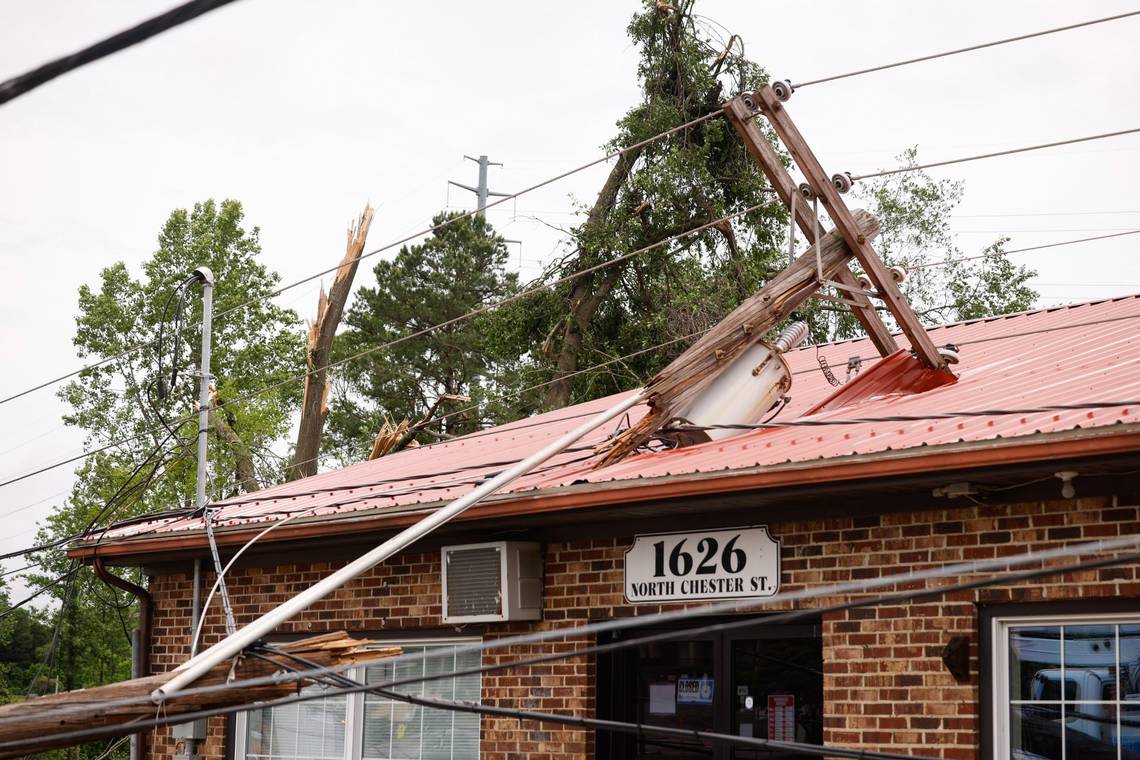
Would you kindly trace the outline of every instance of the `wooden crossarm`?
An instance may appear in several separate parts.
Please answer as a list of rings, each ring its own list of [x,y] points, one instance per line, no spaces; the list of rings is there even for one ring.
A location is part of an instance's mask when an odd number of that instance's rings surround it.
[[[767,119],[818,197],[828,210],[829,215],[910,342],[917,356],[928,366],[934,369],[946,369],[946,363],[871,244],[859,231],[852,214],[788,114],[786,109],[769,86],[765,85],[753,94],[761,112]]]
[[[754,113],[744,102],[743,97],[739,96],[723,104],[724,112],[740,138],[784,204],[792,209],[792,197],[798,190],[791,176],[784,167],[777,154],[753,119]],[[867,297],[860,292],[844,292],[844,296],[851,299],[856,305],[852,307],[853,313],[882,356],[886,356],[899,350],[895,340]],[[818,235],[807,201],[799,199],[795,206],[795,221],[809,244],[814,244]],[[858,281],[845,264],[836,271],[835,276],[838,282],[857,288]]]

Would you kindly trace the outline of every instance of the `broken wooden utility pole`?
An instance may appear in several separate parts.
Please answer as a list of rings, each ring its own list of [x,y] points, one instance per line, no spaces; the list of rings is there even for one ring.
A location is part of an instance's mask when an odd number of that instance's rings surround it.
[[[113,684],[36,698],[0,707],[0,758],[17,757],[75,744],[76,740],[59,737],[76,730],[106,727],[105,737],[133,734],[132,722],[156,716],[156,708],[148,695],[169,678],[167,673]],[[377,647],[372,641],[353,638],[343,631],[281,644],[275,648],[284,654],[277,654],[271,649],[238,659],[232,670],[229,662],[219,664],[202,677],[194,686],[209,686],[234,682],[232,688],[180,698],[176,695],[164,702],[161,709],[162,716],[173,716],[212,708],[247,704],[291,695],[306,683],[293,681],[249,687],[240,685],[242,681],[265,676],[295,668],[297,663],[287,655],[301,658],[317,667],[345,666],[368,663],[401,654],[399,647]]]
[[[645,390],[650,413],[607,445],[597,467],[617,462],[639,447],[689,403],[732,361],[809,297],[825,297],[848,304],[883,357],[899,349],[892,335],[878,315],[869,298],[881,299],[896,319],[918,360],[929,368],[949,374],[947,364],[870,243],[879,228],[876,220],[864,211],[851,212],[841,198],[839,185],[848,186],[839,176],[830,180],[772,89],[766,85],[758,91],[738,96],[722,106],[725,114],[782,201],[788,205],[809,246],[806,252],[647,383]],[[775,151],[753,120],[763,113],[808,181],[797,188]],[[821,238],[815,207],[821,201],[837,228]],[[875,290],[864,289],[847,266],[852,255],[858,260]],[[825,288],[834,288],[839,296],[820,294]]]
[[[677,411],[686,407],[724,368],[815,294],[819,287],[817,267],[821,268],[825,276],[832,276],[850,260],[852,253],[841,234],[834,230],[820,238],[818,248],[811,247],[784,270],[722,320],[647,383],[644,391],[650,410],[642,419],[609,442],[596,466],[601,467],[623,458],[647,440],[661,427],[673,419]],[[860,235],[868,240],[878,233],[878,220],[868,212],[859,209],[853,217]]]
[[[370,205],[365,208],[357,222],[348,228],[346,251],[327,296],[322,288],[319,295],[316,318],[310,325],[306,358],[308,373],[306,377],[297,441],[288,479],[294,480],[317,474],[320,445],[328,410],[327,402],[329,391],[327,366],[330,362],[332,343],[346,304],[364,247],[374,211]]]

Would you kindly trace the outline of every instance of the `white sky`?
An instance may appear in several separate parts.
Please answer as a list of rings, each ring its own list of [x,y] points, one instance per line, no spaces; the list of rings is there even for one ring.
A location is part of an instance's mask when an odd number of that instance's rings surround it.
[[[506,166],[492,169],[491,188],[506,193],[595,158],[622,113],[637,100],[634,51],[623,30],[639,4],[633,0],[579,2],[417,3],[244,0],[61,78],[0,107],[0,342],[5,352],[0,398],[79,366],[71,343],[78,288],[118,259],[136,268],[153,251],[158,230],[170,211],[209,197],[241,199],[250,225],[261,226],[265,263],[289,282],[335,264],[343,252],[344,228],[368,200],[379,207],[369,250],[420,228],[447,203],[470,208],[471,194],[445,185],[448,178],[474,185],[476,167],[461,156],[485,153]],[[925,161],[1140,126],[1138,17],[800,90],[787,107],[829,171],[862,172],[894,165],[893,156],[914,144]],[[919,3],[894,0],[759,3],[699,0],[696,10],[744,37],[749,56],[778,77],[798,81],[1134,9],[1134,0]],[[1140,227],[1140,200],[1134,196],[1140,135],[934,170],[932,176],[965,180],[966,198],[953,222],[963,249],[972,254],[1004,232],[1013,248]],[[0,6],[0,81],[178,4],[121,0],[114,3],[43,0]],[[1018,256],[1041,272],[1036,281],[1044,305],[1140,292],[1136,237]],[[0,406],[0,481],[80,452],[82,436],[59,423],[63,406],[49,390]],[[525,275],[535,275],[559,238],[537,218],[559,226],[571,221],[572,198],[591,201],[606,168],[601,166],[489,212],[489,219],[510,239]],[[71,486],[71,469],[67,467],[0,489],[0,552],[28,545],[40,520]],[[305,315],[314,309],[316,282],[280,298]],[[356,284],[371,283],[371,266],[364,266]]]

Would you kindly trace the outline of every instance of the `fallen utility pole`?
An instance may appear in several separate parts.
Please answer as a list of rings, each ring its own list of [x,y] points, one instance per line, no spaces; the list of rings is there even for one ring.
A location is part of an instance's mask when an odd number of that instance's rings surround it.
[[[645,390],[650,412],[615,440],[596,466],[602,467],[620,460],[642,445],[750,345],[809,297],[825,297],[848,304],[883,357],[897,350],[897,343],[870,303],[869,296],[882,299],[902,329],[920,363],[953,381],[954,377],[891,274],[870,243],[879,226],[869,233],[863,212],[849,210],[840,194],[840,186],[850,187],[841,175],[830,180],[772,88],[766,85],[756,92],[740,95],[722,106],[728,119],[782,201],[790,208],[795,226],[801,230],[810,248],[764,287],[647,383]],[[764,115],[808,181],[798,188],[754,120],[757,115]],[[837,230],[821,238],[816,207],[822,201]],[[857,259],[875,290],[871,292],[860,285],[847,265],[851,255]],[[842,297],[822,296],[819,290],[833,287]]]
[[[601,467],[620,460],[633,451],[697,397],[733,361],[817,292],[820,286],[816,272],[822,270],[826,278],[832,276],[850,260],[852,252],[841,234],[833,230],[820,239],[818,245],[810,248],[779,274],[706,333],[676,359],[652,378],[644,390],[650,409],[649,413],[613,440],[596,466]],[[871,213],[859,209],[852,218],[861,236],[871,240],[878,232],[878,221]]]
[[[905,322],[906,315],[913,313],[868,242],[878,233],[878,221],[866,211],[849,212],[789,120],[776,129],[811,182],[813,197],[822,197],[838,229],[817,237],[815,216],[805,219],[795,213],[796,221],[811,230],[812,246],[656,376],[642,389],[603,411],[429,516],[379,545],[181,665],[165,682],[155,683],[150,695],[155,703],[166,704],[185,686],[210,675],[306,608],[427,535],[477,503],[562,452],[594,430],[646,401],[650,406],[648,414],[612,442],[601,458],[602,464],[618,460],[636,448],[673,417],[674,411],[698,396],[734,360],[823,287],[835,287],[833,278],[855,279],[846,266],[853,255],[858,258],[900,322],[920,357],[938,370],[946,365],[917,321]],[[888,353],[894,343],[865,298],[851,301],[875,336],[879,350]],[[789,177],[770,172],[784,199],[794,198]],[[752,111],[764,91],[741,100]],[[748,146],[755,156],[765,156],[758,144]],[[775,104],[769,111],[780,111],[779,103],[767,92]],[[749,129],[741,133],[747,145]],[[860,288],[850,287],[857,299]]]
[[[645,391],[633,394],[490,479],[472,491],[401,532],[194,657],[175,670],[170,680],[153,691],[154,701],[162,703],[168,695],[192,683],[215,666],[240,653],[301,611],[438,528],[475,504],[577,442],[583,436],[646,400]],[[807,252],[722,321],[654,379],[668,377],[676,399],[691,399],[740,353],[749,347],[819,289],[816,277],[818,252],[825,273],[830,274],[849,260],[852,254],[842,236],[833,231],[822,239],[815,252]],[[854,220],[860,235],[871,239],[878,231],[878,222],[870,213],[859,211]],[[644,419],[616,440],[627,445],[645,433]],[[649,434],[666,421],[659,408],[653,408],[647,416],[652,418]]]
[[[23,756],[73,744],[73,740],[52,738],[77,729],[118,726],[123,736],[132,733],[132,722],[155,716],[154,705],[142,700],[169,678],[167,673],[103,686],[36,698],[0,707],[0,731],[5,747],[0,753],[0,758]],[[296,664],[288,657],[267,651],[256,657],[244,657],[238,660],[231,675],[230,663],[225,663],[210,669],[198,683],[203,686],[235,682],[235,687],[207,694],[167,700],[162,707],[164,714],[172,716],[212,707],[239,705],[286,696],[296,692],[299,685],[293,681],[251,687],[239,685],[241,681],[271,675]],[[375,642],[352,638],[347,632],[336,632],[278,645],[278,651],[299,657],[322,668],[368,663],[401,654],[399,647],[376,647]],[[115,704],[131,697],[137,701],[130,704]]]

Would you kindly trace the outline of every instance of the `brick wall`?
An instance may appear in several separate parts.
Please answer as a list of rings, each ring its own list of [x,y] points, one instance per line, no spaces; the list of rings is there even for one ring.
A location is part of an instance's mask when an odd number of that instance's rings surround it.
[[[955,760],[975,760],[979,751],[977,603],[1035,601],[1081,597],[1140,596],[1136,566],[1124,566],[1002,587],[949,594],[934,601],[892,604],[823,616],[825,738],[828,743],[903,751]],[[782,591],[796,589],[1059,546],[1063,543],[1140,532],[1138,510],[1096,498],[996,506],[968,506],[954,509],[770,524],[771,534],[782,542]],[[316,633],[341,629],[383,631],[441,627],[439,553],[410,554],[377,568],[312,608],[281,629],[281,633]],[[666,606],[624,604],[623,560],[630,536],[547,545],[543,623],[486,625],[485,640],[542,628],[565,627],[593,619],[651,613]],[[593,661],[580,656],[555,663],[487,674],[483,680],[483,701],[489,704],[592,716],[595,708]],[[593,755],[592,732],[485,717],[482,721],[482,756],[494,760],[566,760]],[[335,564],[317,563],[246,569],[228,584],[240,626],[328,574]],[[186,658],[190,600],[189,580],[185,574],[155,577],[150,585],[156,601],[152,666],[160,673]],[[951,636],[970,637],[970,681],[959,685],[942,664],[940,652]],[[491,651],[484,655],[485,666],[542,653],[572,650],[581,639]],[[222,757],[224,720],[213,719],[204,755]],[[151,737],[153,758],[168,758],[176,751],[173,739],[161,731]],[[225,632],[220,610],[208,617],[204,640],[210,644]],[[844,600],[833,596],[811,606]],[[740,523],[758,522],[750,515]]]

